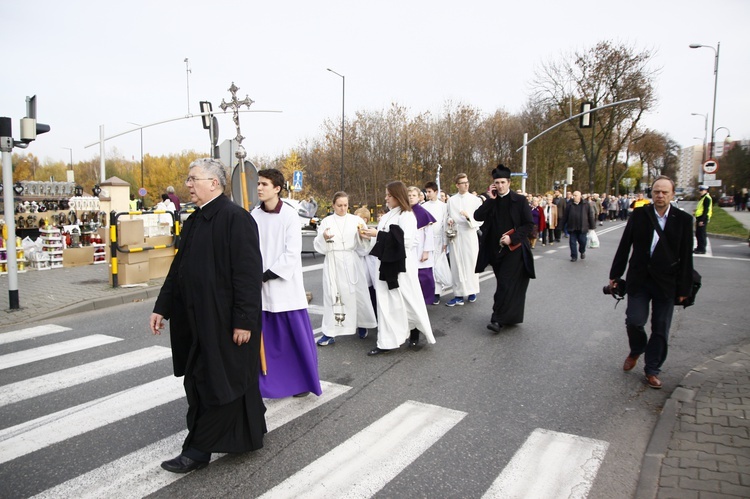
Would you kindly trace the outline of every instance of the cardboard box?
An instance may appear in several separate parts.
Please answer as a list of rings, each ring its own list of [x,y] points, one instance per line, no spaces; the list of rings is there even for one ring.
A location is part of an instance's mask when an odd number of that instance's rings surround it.
[[[125,285],[145,283],[149,280],[149,261],[133,264],[118,264],[118,285]],[[112,283],[112,279],[111,264],[110,267],[110,286]]]
[[[118,224],[117,242],[119,246],[144,246],[144,229],[143,220],[120,220]]]
[[[167,275],[173,260],[173,256],[167,256],[165,257],[153,258],[149,260],[149,279],[155,279],[164,277]]]
[[[87,246],[85,247],[63,249],[63,267],[75,267],[92,264],[93,263],[94,247],[92,246]]]
[[[141,263],[149,261],[149,251],[143,251],[130,253],[118,251],[117,252],[118,264],[134,264]]]

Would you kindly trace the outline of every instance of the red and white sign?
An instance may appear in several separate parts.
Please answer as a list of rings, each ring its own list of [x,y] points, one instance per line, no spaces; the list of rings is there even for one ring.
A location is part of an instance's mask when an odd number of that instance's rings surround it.
[[[706,161],[703,165],[703,171],[704,173],[713,174],[718,170],[719,166],[718,161],[715,159],[711,158]]]

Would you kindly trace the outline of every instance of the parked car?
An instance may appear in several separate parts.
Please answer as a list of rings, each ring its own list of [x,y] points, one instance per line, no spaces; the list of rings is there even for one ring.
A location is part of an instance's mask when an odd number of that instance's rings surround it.
[[[718,201],[718,205],[721,207],[733,207],[734,205],[734,200],[733,196],[721,196]]]

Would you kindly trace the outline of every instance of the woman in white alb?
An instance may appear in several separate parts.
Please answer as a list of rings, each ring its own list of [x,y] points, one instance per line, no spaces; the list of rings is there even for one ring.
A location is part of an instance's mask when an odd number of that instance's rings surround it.
[[[344,192],[336,192],[333,198],[334,214],[323,219],[318,228],[318,233],[314,241],[314,249],[325,256],[323,271],[323,317],[322,326],[323,336],[317,341],[317,345],[322,346],[333,344],[337,336],[358,334],[361,339],[367,337],[367,329],[376,327],[377,323],[370,299],[365,271],[360,257],[356,251],[364,245],[359,234],[359,228],[364,225],[361,218],[348,212],[348,195]],[[335,321],[333,307],[338,294],[345,314],[345,320],[339,325]]]
[[[377,355],[398,348],[409,339],[411,329],[419,329],[431,344],[435,342],[430,322],[418,278],[417,265],[412,250],[416,242],[417,222],[409,204],[406,186],[400,180],[387,184],[385,201],[390,210],[379,221],[377,229],[370,228],[362,231],[363,237],[370,238],[373,246],[371,253],[375,253],[376,244],[392,245],[400,237],[404,238],[402,251],[405,271],[397,273],[395,281],[383,272],[388,258],[381,258],[379,265],[379,276],[375,284],[378,312],[378,330],[377,347],[370,351],[367,355]],[[393,227],[398,227],[401,231],[395,231]]]

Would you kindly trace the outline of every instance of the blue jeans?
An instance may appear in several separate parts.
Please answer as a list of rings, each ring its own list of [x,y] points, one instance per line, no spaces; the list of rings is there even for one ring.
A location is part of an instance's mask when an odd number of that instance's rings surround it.
[[[571,258],[577,260],[579,249],[581,254],[585,253],[586,249],[587,241],[587,232],[581,231],[569,231],[569,242]]]
[[[658,375],[661,371],[660,369],[666,359],[668,351],[668,340],[674,308],[674,298],[665,296],[663,291],[653,281],[648,281],[644,288],[636,292],[627,292],[626,327],[630,349],[630,356],[634,357],[645,353],[645,375]],[[651,306],[651,336],[648,338],[644,327],[648,319],[649,313],[649,302]]]

